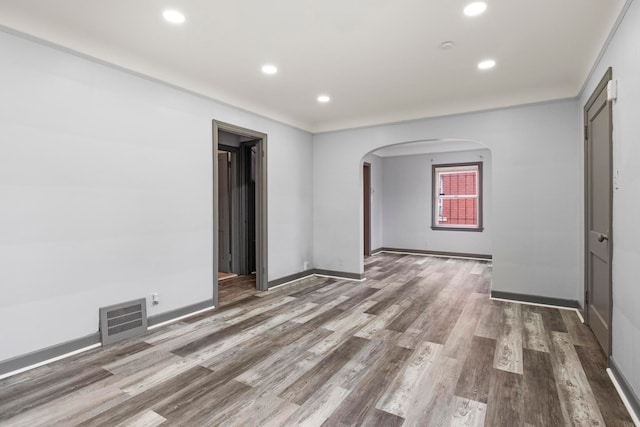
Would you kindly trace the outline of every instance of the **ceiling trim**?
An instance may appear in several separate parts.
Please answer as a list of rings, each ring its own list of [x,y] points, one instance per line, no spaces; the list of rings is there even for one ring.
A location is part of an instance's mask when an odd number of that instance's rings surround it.
[[[332,130],[320,131],[313,132],[313,135],[320,135],[338,133],[346,131],[372,129],[382,127],[414,123],[431,120],[460,117],[471,115],[509,110],[520,108],[524,108],[554,104],[578,100],[578,96],[574,96],[570,97],[567,97],[549,100],[491,108],[475,110],[457,113],[437,115],[405,120],[387,122],[368,125],[349,127]],[[423,140],[409,142],[418,142]]]
[[[142,73],[116,64],[59,44],[0,24],[0,31],[10,35],[48,47],[109,68],[126,73],[132,76],[156,83],[172,89],[210,101],[238,111],[241,111],[254,116],[273,121],[291,128],[313,134],[311,125],[299,123],[292,118],[282,118],[266,113],[243,107],[218,99],[206,94],[171,83],[165,80]]]
[[[581,99],[587,87],[598,67],[625,17],[631,5],[634,0],[626,0],[626,2],[623,6],[610,32],[598,54],[589,72],[584,80],[580,89],[576,97],[577,99]]]

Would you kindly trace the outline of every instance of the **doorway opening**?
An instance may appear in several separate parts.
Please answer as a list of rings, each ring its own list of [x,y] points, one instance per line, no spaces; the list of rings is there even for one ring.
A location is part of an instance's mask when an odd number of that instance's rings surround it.
[[[367,255],[391,251],[488,259],[492,259],[492,230],[491,207],[493,203],[492,156],[490,149],[482,143],[474,140],[448,139],[426,139],[391,144],[375,148],[363,155],[358,166],[361,178],[358,189],[361,195],[359,218],[360,243],[359,250],[361,272],[365,270]],[[478,181],[475,198],[482,195],[477,211],[482,210],[482,226],[470,233],[469,228],[434,230],[432,220],[432,212],[437,212],[437,199],[434,195],[432,165],[468,164],[466,163],[481,163],[483,179]],[[467,198],[474,196],[463,194]],[[475,214],[480,219],[480,212]]]
[[[266,258],[267,254],[266,189],[266,135],[261,133],[213,120],[213,230],[214,256],[213,260],[214,278],[213,300],[216,307],[247,296],[258,290],[267,290],[267,277]]]
[[[367,162],[363,162],[363,210],[364,216],[363,220],[364,226],[364,256],[371,256],[371,164]]]

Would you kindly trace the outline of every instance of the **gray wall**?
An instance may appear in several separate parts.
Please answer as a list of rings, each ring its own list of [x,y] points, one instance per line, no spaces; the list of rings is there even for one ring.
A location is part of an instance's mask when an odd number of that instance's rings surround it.
[[[491,156],[489,150],[476,150],[447,153],[436,153],[406,156],[388,157],[383,158],[383,192],[385,196],[383,202],[383,237],[384,247],[490,255],[492,253],[491,242],[492,173]],[[484,230],[480,232],[431,230],[432,214],[432,165],[483,161],[483,220]]]
[[[594,73],[587,83],[580,100],[579,122],[583,123],[582,108],[609,66],[613,67],[613,78],[618,81],[618,100],[613,105],[613,156],[614,172],[618,172],[618,188],[613,191],[613,242],[614,246],[613,263],[613,332],[612,350],[613,357],[626,379],[634,389],[636,395],[640,397],[640,286],[638,278],[638,265],[640,257],[640,143],[638,121],[640,113],[640,5],[637,0],[632,2],[622,22],[597,66]],[[583,145],[580,138],[575,144]],[[583,288],[581,280],[580,293]]]
[[[494,266],[493,290],[577,300],[581,231],[578,220],[582,215],[580,200],[582,181],[579,171],[582,160],[582,146],[576,143],[580,136],[580,122],[576,120],[578,107],[575,99],[520,107],[327,133],[315,135],[313,144],[314,180],[314,264],[319,268],[357,273],[363,273],[362,253],[361,178],[360,167],[363,156],[381,147],[413,141],[454,139],[476,141],[491,150],[492,164],[493,205],[491,211]]]
[[[363,161],[371,164],[371,250],[375,250],[383,247],[383,163],[381,158],[373,154],[366,155]]]
[[[161,304],[148,307],[151,316],[212,298],[212,118],[268,134],[269,252],[269,280],[302,271],[304,260],[312,260],[312,134],[34,42],[0,31],[0,142],[0,314],[1,360],[94,333],[98,325],[98,307],[159,293]]]

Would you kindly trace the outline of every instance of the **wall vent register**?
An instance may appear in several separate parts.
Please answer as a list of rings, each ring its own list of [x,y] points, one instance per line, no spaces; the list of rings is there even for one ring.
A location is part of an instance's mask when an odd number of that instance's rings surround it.
[[[147,331],[146,299],[140,299],[110,306],[99,308],[100,328],[101,338],[103,345],[111,344],[122,340],[128,338],[140,335]]]

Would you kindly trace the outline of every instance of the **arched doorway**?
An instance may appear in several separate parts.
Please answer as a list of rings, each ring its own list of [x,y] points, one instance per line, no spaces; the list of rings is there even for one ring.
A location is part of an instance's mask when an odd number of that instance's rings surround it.
[[[492,256],[492,160],[490,150],[478,142],[466,140],[447,140],[439,139],[392,144],[372,150],[360,160],[361,180],[363,187],[361,208],[362,234],[362,264],[369,244],[370,254],[385,250],[487,258]],[[444,194],[434,197],[434,192],[438,187],[434,181],[435,166],[454,166],[449,178],[461,176],[458,165],[480,165],[479,171],[478,194]],[[458,210],[464,215],[464,209],[457,209],[465,201],[479,202],[476,207],[481,220],[479,226],[474,228],[457,217]],[[434,227],[433,222],[438,214],[438,199],[440,204],[440,219],[450,222],[452,226]],[[447,215],[442,216],[442,199]],[[453,187],[449,186],[446,193],[451,193]],[[368,195],[366,187],[370,183]],[[455,210],[456,218],[451,215]]]

